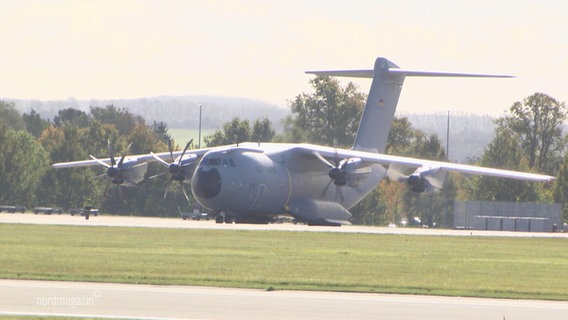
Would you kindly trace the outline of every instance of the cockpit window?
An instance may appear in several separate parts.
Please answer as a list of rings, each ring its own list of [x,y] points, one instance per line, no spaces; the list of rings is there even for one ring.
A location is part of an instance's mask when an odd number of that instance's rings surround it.
[[[212,158],[211,160],[210,158],[207,164],[210,166],[215,166],[217,167],[221,165],[221,159],[217,158]]]
[[[223,167],[225,168],[229,167],[233,167],[234,169],[235,165],[234,160],[231,158],[225,158],[227,159],[223,159],[222,164]]]
[[[224,159],[226,158],[220,159],[222,158],[210,158],[206,159],[203,159],[202,164],[203,165],[214,167],[219,167],[221,166],[225,168],[228,167],[236,167],[234,160],[230,158]]]

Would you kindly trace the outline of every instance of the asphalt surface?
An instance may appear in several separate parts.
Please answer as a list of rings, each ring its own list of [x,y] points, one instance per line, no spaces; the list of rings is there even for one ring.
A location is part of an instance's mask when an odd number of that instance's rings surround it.
[[[162,218],[118,216],[92,216],[87,220],[81,216],[71,216],[67,214],[55,215],[35,215],[30,213],[20,214],[0,213],[0,223],[40,224],[49,225],[99,226],[143,227],[158,228],[183,228],[229,230],[272,230],[304,232],[330,232],[353,233],[386,234],[461,236],[522,237],[557,237],[568,238],[568,233],[517,232],[462,230],[440,229],[410,228],[395,228],[364,226],[343,226],[339,227],[309,226],[301,224],[294,225],[290,223],[261,225],[241,224],[216,224],[213,220],[203,221],[182,220],[181,218]]]
[[[0,315],[20,315],[92,317],[135,319],[422,319],[427,320],[432,319],[568,319],[568,302],[471,298],[355,293],[290,291],[273,291],[182,286],[167,286],[14,280],[0,280]],[[217,224],[213,221],[185,221],[178,219],[103,216],[91,217],[88,221],[83,217],[66,215],[2,214],[0,216],[0,223],[62,225],[216,229],[223,230],[276,230],[296,232],[351,232],[356,233],[467,236],[550,237],[568,238],[568,233],[529,233],[488,231],[366,227],[360,226],[321,227],[287,224],[255,225],[235,224]]]
[[[0,315],[42,315],[150,319],[360,319],[421,319],[425,320],[454,319],[466,320],[471,319],[513,319],[517,320],[532,319],[565,319],[568,315],[568,302],[465,298],[349,293],[290,291],[274,291],[178,286],[162,286],[45,281],[0,280]]]

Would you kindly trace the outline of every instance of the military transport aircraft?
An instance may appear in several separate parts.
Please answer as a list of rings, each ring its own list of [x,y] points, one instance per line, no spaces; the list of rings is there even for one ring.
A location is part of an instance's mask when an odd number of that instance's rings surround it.
[[[504,75],[436,72],[402,69],[387,59],[380,57],[375,60],[374,70],[308,71],[309,74],[334,76],[364,77],[373,79],[366,104],[352,149],[343,149],[307,144],[263,143],[243,143],[212,148],[179,151],[140,155],[123,156],[117,160],[113,158],[88,160],[54,164],[53,167],[58,168],[104,165],[114,183],[137,183],[129,177],[143,163],[156,160],[169,167],[173,180],[190,182],[193,195],[201,205],[214,211],[217,215],[217,222],[232,221],[247,223],[266,223],[278,215],[288,215],[312,225],[347,225],[351,215],[348,210],[365,197],[386,177],[407,184],[414,192],[432,192],[441,189],[446,173],[450,171],[532,181],[553,181],[552,176],[404,157],[383,154],[399,97],[405,77],[412,76],[454,77],[511,77]],[[413,173],[406,175],[400,172],[400,168],[410,169]]]

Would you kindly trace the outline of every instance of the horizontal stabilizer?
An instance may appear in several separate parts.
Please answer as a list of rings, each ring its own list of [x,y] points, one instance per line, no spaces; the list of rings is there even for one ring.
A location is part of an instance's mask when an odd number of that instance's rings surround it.
[[[399,74],[405,76],[414,76],[437,77],[478,77],[501,78],[512,78],[515,76],[508,75],[490,74],[468,73],[445,72],[435,71],[413,70],[405,69],[389,68],[388,71],[389,74]]]
[[[472,77],[495,78],[515,78],[511,75],[491,74],[469,73],[434,71],[415,70],[394,68],[387,69],[387,73],[391,75],[409,76],[426,77]],[[366,78],[373,78],[374,74],[374,70],[336,70],[332,71],[306,71],[307,74],[311,74],[327,76],[345,77]]]
[[[327,76],[348,77],[365,78],[373,78],[374,72],[373,70],[336,70],[334,71],[308,71],[304,72],[307,74],[311,74]]]

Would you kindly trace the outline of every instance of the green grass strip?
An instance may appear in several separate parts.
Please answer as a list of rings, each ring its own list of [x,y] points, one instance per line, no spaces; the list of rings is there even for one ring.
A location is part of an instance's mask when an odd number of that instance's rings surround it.
[[[249,288],[367,292],[534,299],[568,300],[568,244],[565,238],[514,238],[422,236],[266,231],[230,231],[216,230],[22,225],[0,224],[0,278],[184,285],[196,285]]]

